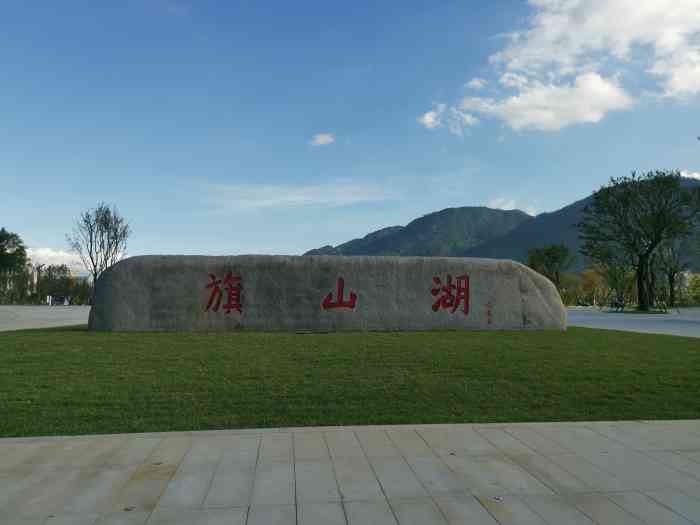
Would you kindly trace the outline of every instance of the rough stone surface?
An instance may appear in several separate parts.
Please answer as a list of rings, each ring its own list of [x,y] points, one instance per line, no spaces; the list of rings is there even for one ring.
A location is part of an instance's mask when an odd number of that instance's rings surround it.
[[[549,280],[521,264],[508,260],[438,257],[410,257],[270,256],[242,255],[226,257],[194,256],[140,256],[123,260],[104,273],[98,281],[89,324],[92,330],[141,331],[225,331],[241,329],[301,331],[479,329],[507,330],[566,329],[566,311],[554,286]],[[241,278],[241,312],[225,309],[229,294],[222,282],[219,308],[216,299],[207,307],[213,288],[208,288],[212,275],[223,281],[228,272]],[[469,275],[469,305],[467,314],[463,300],[453,308],[433,309],[433,304],[445,293],[436,284],[436,277],[445,286],[448,274],[452,276],[454,302],[458,297],[458,276]],[[353,292],[356,296],[355,307],[323,308],[324,299],[331,293],[326,305],[338,302],[338,278],[344,279],[343,302],[349,303]]]

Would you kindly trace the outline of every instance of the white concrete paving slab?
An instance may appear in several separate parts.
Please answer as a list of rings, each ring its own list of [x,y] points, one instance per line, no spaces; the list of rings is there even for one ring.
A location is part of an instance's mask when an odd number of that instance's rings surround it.
[[[325,432],[325,437],[327,445],[331,455],[334,459],[343,458],[350,458],[355,459],[360,458],[364,459],[365,455],[361,445],[354,432],[349,431],[341,431]]]
[[[358,501],[354,502],[348,502],[344,505],[349,525],[397,525],[396,517],[386,501]]]
[[[592,488],[560,466],[550,458],[537,454],[528,454],[524,455],[512,455],[508,457],[513,461],[548,487],[552,489],[559,494],[565,494],[573,492],[590,492]]]
[[[450,525],[466,524],[477,525],[495,525],[499,522],[490,514],[477,498],[470,494],[460,493],[455,494],[435,496],[434,500]]]
[[[297,523],[301,525],[347,525],[344,510],[340,503],[300,503],[297,507]]]
[[[402,499],[427,497],[428,494],[416,477],[412,470],[403,458],[371,458],[370,462],[381,486],[388,498],[393,499]]]
[[[535,512],[521,499],[515,496],[496,496],[494,497],[480,497],[479,500],[490,513],[497,521],[500,525],[547,525],[545,521]]]
[[[466,489],[476,494],[482,495],[503,494],[553,494],[552,490],[542,483],[534,476],[505,456],[497,455],[481,455],[477,456],[442,456],[448,467],[462,477]]]
[[[46,525],[93,525],[100,516],[96,514],[61,514],[59,515],[53,515],[46,520]]]
[[[568,504],[565,498],[556,494],[555,496],[522,496],[521,500],[548,524],[589,525],[595,524],[591,519],[578,509]]]
[[[122,511],[120,512],[114,512],[102,515],[96,522],[95,525],[145,525],[151,514],[147,512],[126,512]]]
[[[640,525],[645,523],[615,503],[606,494],[584,494],[571,497],[570,502],[578,508],[595,522],[599,524]]]
[[[297,521],[297,511],[295,505],[274,505],[264,506],[251,506],[248,515],[247,525],[296,525]]]
[[[464,524],[484,525],[529,524],[661,524],[700,525],[700,421],[632,422],[532,423],[485,425],[439,425],[281,429],[0,439],[0,525],[179,525],[258,525],[341,524],[345,525]]]
[[[447,523],[445,518],[434,501],[427,498],[418,498],[420,499],[396,500],[391,500],[390,504],[397,518],[400,525],[443,525]]]
[[[335,458],[333,461],[336,476],[341,497],[344,501],[381,501],[385,499],[384,495],[375,474],[366,458]]]
[[[337,489],[337,484],[333,466],[329,459],[325,461],[310,461],[296,462],[294,467],[296,488],[296,498],[298,502],[331,502],[340,501],[340,495]]]
[[[625,510],[645,523],[676,525],[690,525],[691,522],[686,519],[679,514],[667,508],[653,499],[639,492],[624,492],[620,493],[609,494],[609,498]]]
[[[276,461],[274,462],[258,463],[254,480],[252,502],[253,505],[287,505],[295,503],[295,488],[294,467],[293,463],[286,461]]]
[[[683,493],[676,491],[656,491],[644,493],[649,497],[696,524],[700,523],[700,498],[691,497]]]
[[[509,454],[531,454],[535,452],[534,450],[526,445],[521,441],[515,438],[504,430],[497,428],[483,428],[476,431],[496,448],[498,452]]]

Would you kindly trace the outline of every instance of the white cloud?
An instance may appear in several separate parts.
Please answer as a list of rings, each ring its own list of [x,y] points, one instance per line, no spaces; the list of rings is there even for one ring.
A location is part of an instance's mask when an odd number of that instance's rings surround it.
[[[522,88],[518,94],[497,100],[477,97],[463,99],[460,105],[460,109],[478,112],[495,116],[503,120],[514,130],[527,129],[534,129],[551,131],[575,124],[599,122],[609,111],[630,109],[634,100],[611,79],[606,79],[595,73],[587,73],[578,76],[572,84],[557,85],[532,82]]]
[[[457,108],[451,107],[446,118],[446,122],[449,132],[458,136],[463,136],[463,130],[478,123],[479,119],[471,114],[464,112]]]
[[[664,81],[665,90],[663,96],[671,98],[685,98],[700,93],[700,49],[696,48],[694,49],[684,49],[678,52],[673,56],[657,60],[649,70],[650,73],[660,76]]]
[[[534,206],[526,204],[521,204],[517,199],[503,197],[499,197],[491,200],[486,203],[486,207],[494,209],[509,210],[519,209],[532,216],[537,215],[537,210]]]
[[[78,254],[75,254],[60,250],[56,250],[49,248],[28,248],[27,253],[31,261],[35,265],[41,264],[48,265],[59,265],[66,264],[73,272],[85,272]]]
[[[700,94],[700,0],[528,0],[532,13],[524,28],[510,33],[503,48],[489,58],[495,85],[491,97],[467,97],[463,101],[448,105],[441,113],[447,115],[451,107],[483,114],[503,121],[513,129],[533,129],[553,131],[576,124],[600,122],[610,112],[630,109],[637,98],[649,92],[660,99],[687,100]],[[636,86],[654,84],[652,91]]]
[[[491,57],[491,62],[503,66],[508,70],[536,76],[545,73],[558,77],[599,70],[604,67],[618,67],[641,62],[643,67],[660,78],[664,93],[669,96],[683,96],[700,93],[700,52],[697,47],[700,36],[700,1],[693,0],[529,0],[535,12],[527,29],[510,34],[510,43],[505,49]]]
[[[691,172],[687,170],[681,170],[681,176],[683,177],[695,179],[700,180],[700,172]]]
[[[394,193],[378,185],[354,183],[346,180],[337,180],[332,182],[312,185],[262,184],[258,185],[254,184],[219,185],[211,187],[209,198],[215,203],[216,209],[220,212],[249,211],[278,208],[292,208],[313,206],[318,207],[337,207],[363,203],[384,201],[394,198]]]
[[[521,75],[508,71],[503,74],[499,79],[499,83],[507,87],[513,88],[522,89],[528,84],[528,80],[525,76]]]
[[[335,142],[335,135],[331,133],[320,133],[313,136],[310,144],[314,146],[322,146],[331,144]]]
[[[447,108],[446,104],[434,104],[434,109],[427,112],[417,119],[425,128],[431,130],[446,126],[449,132],[458,136],[463,136],[463,130],[467,127],[477,124],[480,121],[475,116],[455,107]]]
[[[511,210],[516,208],[516,203],[515,199],[512,199],[501,197],[495,198],[486,203],[486,206],[494,209]]]
[[[486,79],[480,78],[473,78],[473,79],[469,81],[466,85],[468,87],[475,90],[479,90],[485,87],[487,83]]]
[[[442,125],[441,121],[442,115],[446,108],[446,104],[434,104],[434,109],[427,112],[420,116],[417,120],[420,123],[427,129],[436,129]]]

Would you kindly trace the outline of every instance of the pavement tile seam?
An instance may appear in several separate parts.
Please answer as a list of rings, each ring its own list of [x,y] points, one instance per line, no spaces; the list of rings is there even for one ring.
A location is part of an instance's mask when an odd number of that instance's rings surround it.
[[[541,519],[545,523],[548,525],[561,525],[557,522],[550,521],[544,513],[535,506],[531,496],[528,497],[521,497],[520,499],[526,507],[527,507]],[[590,525],[596,525],[591,518],[575,507],[567,507],[574,511],[574,513],[578,513],[587,519]],[[563,499],[563,496],[559,495],[556,495],[557,498]]]
[[[339,497],[339,501],[342,503],[344,502],[343,495],[338,479],[336,468],[334,463],[333,458],[326,434],[324,431],[322,435],[324,443],[326,447],[333,476],[335,482],[335,486]],[[349,523],[348,515],[347,510],[344,504],[341,505],[342,512],[346,525]]]
[[[700,512],[698,515],[694,516],[687,515],[676,507],[669,504],[660,497],[658,492],[641,492],[645,495],[653,500],[658,504],[680,515],[689,521],[696,524],[700,525]],[[700,509],[700,499],[696,499],[698,509]],[[689,499],[695,499],[694,497]]]
[[[603,522],[600,522],[592,512],[581,505],[574,502],[570,503],[578,510],[591,520],[593,523],[601,525],[607,525]],[[626,511],[624,509],[620,509],[625,513],[631,517],[631,518],[636,519]],[[592,495],[604,496],[604,494],[600,493],[595,493]],[[619,507],[613,503],[615,502],[609,501],[613,505],[617,508]],[[639,524],[643,525],[640,521]]]
[[[559,450],[559,452],[552,452],[549,448],[547,453],[538,450],[539,446],[535,444],[531,443],[524,439],[521,431],[519,436],[515,432],[520,429],[509,426],[503,430],[510,435],[538,453],[543,455],[550,456],[560,454],[576,453],[574,451],[569,449],[564,445],[560,444],[556,441],[538,431],[536,425],[527,425],[524,430],[529,430],[538,438],[545,442],[545,446],[551,447],[554,450]]]
[[[559,469],[570,476],[587,489],[582,491],[570,490],[562,491],[553,483],[548,480],[549,476],[536,469],[530,468],[517,459],[521,459],[515,454],[506,454],[507,457],[522,468],[528,473],[550,489],[554,494],[561,495],[570,492],[585,492],[593,489],[585,481],[579,478],[576,474],[569,471],[557,464],[552,458],[537,454],[532,455],[545,463],[549,463],[555,467],[555,469]]]
[[[383,497],[384,501],[388,502],[388,496],[384,487],[381,481],[378,476],[374,466],[367,453],[362,442],[357,433],[357,430],[352,430],[353,434],[357,442],[365,457],[365,461],[366,461],[378,485]],[[398,525],[399,520],[397,515],[393,508],[389,504],[389,508],[395,521]]]
[[[516,439],[512,435],[507,433],[503,428],[483,428],[479,429],[475,429],[475,432],[492,445],[496,449],[503,453],[507,452],[500,444],[496,442],[493,435],[489,438],[489,434],[493,434],[493,432],[501,432],[503,436],[507,438],[507,440],[511,440],[516,443],[521,447],[531,452],[532,453],[536,453],[536,451],[521,441]]]
[[[677,512],[672,508],[662,504],[640,491],[627,491],[623,492],[614,492],[606,493],[606,497],[612,501],[624,510],[636,517],[638,519],[644,522],[645,520],[644,516],[631,511],[631,510],[621,504],[621,503],[618,499],[613,497],[617,494],[627,495],[626,494],[638,495],[649,500],[654,504],[674,514],[680,518],[685,522],[692,523],[681,514]]]
[[[254,492],[255,478],[255,474],[257,471],[260,456],[260,452],[262,444],[262,440],[261,437],[258,441],[258,445],[257,447],[255,463],[253,471],[253,475],[250,489],[249,498],[252,499]],[[246,512],[246,524],[250,518],[250,505]]]
[[[645,451],[644,454],[652,460],[685,476],[690,477],[700,482],[700,475],[689,471],[675,466],[664,461],[659,457],[649,453],[654,451]],[[669,452],[683,458],[683,457],[675,451],[670,450],[665,452]]]
[[[442,517],[445,523],[448,523],[448,517],[435,499],[435,496],[418,474],[409,460],[405,456],[403,451],[397,446],[402,457],[417,480],[428,495],[430,500]],[[445,468],[454,473],[454,472],[433,449],[423,436],[415,429],[413,431],[415,434],[425,445],[432,453],[434,459],[442,464]],[[390,434],[387,433],[389,440],[393,441]]]
[[[648,447],[638,448],[623,440],[619,434],[629,434],[622,429],[618,427],[617,422],[609,423],[592,424],[589,428],[599,435],[612,441],[614,441],[627,448],[640,451],[653,450]],[[602,430],[609,427],[617,428],[617,435],[612,435],[611,434]],[[629,438],[634,438],[634,436],[629,436]]]

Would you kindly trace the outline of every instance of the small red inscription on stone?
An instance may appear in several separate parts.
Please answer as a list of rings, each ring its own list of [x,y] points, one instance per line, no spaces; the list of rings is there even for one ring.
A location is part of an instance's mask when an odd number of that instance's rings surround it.
[[[489,302],[486,303],[486,308],[487,324],[491,325],[492,323],[492,304]]]
[[[223,288],[222,285],[222,280],[217,278],[214,274],[209,274],[209,282],[205,288],[212,289],[207,304],[206,311],[212,310],[218,313],[225,290],[226,294],[226,301],[223,306],[223,310],[227,314],[234,310],[242,313],[241,293],[242,291],[242,277],[237,275],[233,275],[232,272],[227,272],[223,280]]]
[[[333,302],[333,293],[329,292],[322,302],[322,307],[324,310],[341,308],[354,309],[357,301],[357,296],[354,292],[350,291],[348,301],[344,301],[344,280],[342,277],[338,277],[337,282],[337,287],[336,291],[337,299]]]
[[[433,277],[433,281],[436,287],[431,289],[431,294],[437,298],[432,307],[433,312],[442,309],[448,309],[453,314],[462,305],[463,314],[468,315],[469,311],[469,276],[466,274],[455,277],[456,283],[453,283],[453,275],[447,274],[446,282],[443,284],[442,280],[437,276]]]

